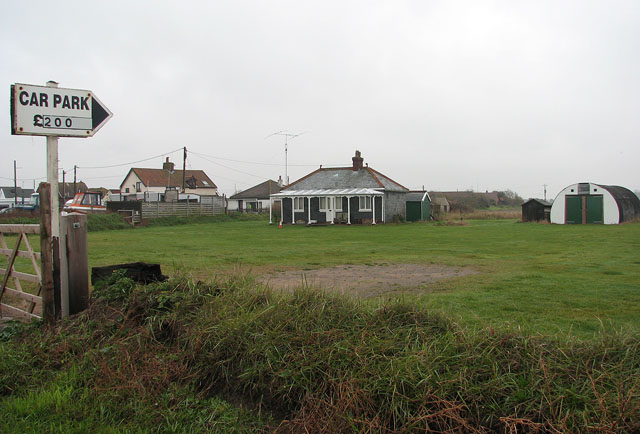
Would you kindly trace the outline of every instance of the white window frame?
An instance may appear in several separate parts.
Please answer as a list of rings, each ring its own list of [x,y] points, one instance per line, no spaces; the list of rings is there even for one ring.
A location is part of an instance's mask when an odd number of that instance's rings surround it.
[[[334,199],[334,203],[335,207],[334,211],[338,212],[342,212],[343,211],[342,204],[342,196],[336,196]]]
[[[319,197],[319,210],[320,212],[324,212],[328,211],[328,202],[329,198],[327,197]],[[324,205],[323,207],[323,203],[324,201]]]
[[[304,212],[304,205],[305,197],[294,197],[293,200],[293,206],[294,212]]]
[[[372,197],[370,196],[359,196],[359,211],[361,212],[372,211]],[[363,201],[364,203],[364,208],[363,205]]]

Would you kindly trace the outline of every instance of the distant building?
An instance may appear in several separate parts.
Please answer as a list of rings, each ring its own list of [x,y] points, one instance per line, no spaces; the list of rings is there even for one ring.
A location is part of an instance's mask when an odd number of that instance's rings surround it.
[[[430,193],[431,199],[431,211],[433,215],[440,213],[448,213],[450,210],[450,205],[447,199],[444,195],[440,195],[437,193]]]
[[[201,170],[176,170],[175,165],[167,158],[162,169],[144,168],[131,168],[120,186],[122,200],[165,201],[171,198],[177,201],[180,193],[202,196],[218,196],[218,188],[205,172]],[[184,174],[184,191],[182,191],[183,183],[183,172]]]
[[[551,223],[562,224],[616,224],[640,218],[640,199],[630,190],[622,186],[603,185],[586,182],[569,185],[556,196],[551,209]]]
[[[541,199],[530,199],[522,204],[522,222],[531,222],[550,221],[550,213],[552,205],[551,203]]]
[[[279,182],[269,180],[229,197],[227,204],[227,211],[244,212],[261,212],[264,210],[269,210],[270,204],[270,196],[281,191],[282,187],[282,179],[280,178]]]
[[[31,200],[31,196],[34,191],[33,189],[26,189],[19,187],[16,189],[13,185],[8,187],[0,187],[0,209],[11,207],[15,204],[30,204]]]
[[[430,195],[433,197],[445,197],[447,200],[450,207],[453,204],[476,204],[483,201],[488,206],[499,205],[501,201],[497,191],[489,192],[457,191],[429,191]]]

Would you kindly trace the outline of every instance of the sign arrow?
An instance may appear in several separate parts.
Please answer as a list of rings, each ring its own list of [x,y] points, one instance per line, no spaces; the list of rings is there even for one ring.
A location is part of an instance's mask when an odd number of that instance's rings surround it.
[[[12,134],[19,135],[71,137],[89,137],[94,135],[113,115],[105,105],[89,90],[71,89],[30,85],[17,83],[11,86],[11,100]]]
[[[92,135],[108,121],[113,115],[95,96],[92,99]]]

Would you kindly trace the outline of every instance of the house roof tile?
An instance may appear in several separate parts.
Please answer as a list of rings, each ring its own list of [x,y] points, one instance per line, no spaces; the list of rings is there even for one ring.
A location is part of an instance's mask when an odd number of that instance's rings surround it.
[[[134,172],[146,187],[182,187],[183,174],[183,170],[176,170],[171,173],[163,169],[139,168],[132,168],[129,173]],[[185,175],[186,183],[189,184],[189,181],[195,182],[195,188],[218,188],[203,170],[186,170]]]
[[[369,167],[363,167],[362,169],[354,171],[352,167],[342,167],[340,168],[320,168],[313,172],[285,187],[286,190],[338,189],[360,188],[383,189],[389,191],[399,191],[404,192],[409,190],[385,175]]]
[[[272,180],[269,180],[262,183],[229,197],[229,199],[268,199],[271,194],[278,193],[282,188],[278,183]]]

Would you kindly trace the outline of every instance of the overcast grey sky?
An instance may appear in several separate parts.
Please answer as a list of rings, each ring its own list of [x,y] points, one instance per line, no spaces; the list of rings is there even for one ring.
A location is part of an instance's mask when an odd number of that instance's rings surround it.
[[[130,167],[159,167],[167,155],[181,167],[182,152],[169,153],[185,145],[190,152],[187,168],[204,169],[224,193],[230,194],[285,173],[284,137],[264,138],[275,131],[306,132],[289,142],[289,175],[292,181],[322,166],[349,165],[357,148],[367,164],[409,188],[436,190],[514,190],[524,197],[541,197],[546,183],[550,199],[569,183],[588,181],[640,189],[640,1],[630,1],[299,1],[54,1],[21,1],[0,5],[0,73],[7,97],[0,113],[0,185],[12,185],[13,160],[17,160],[19,184],[27,188],[46,177],[46,140],[42,137],[10,136],[9,88],[14,82],[41,85],[53,79],[62,87],[92,90],[115,115],[93,138],[60,138],[59,166],[71,174],[77,164],[79,178],[91,186],[118,187]],[[91,169],[155,157],[149,161],[103,169]]]

